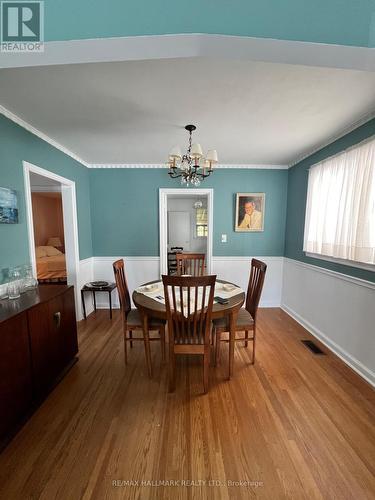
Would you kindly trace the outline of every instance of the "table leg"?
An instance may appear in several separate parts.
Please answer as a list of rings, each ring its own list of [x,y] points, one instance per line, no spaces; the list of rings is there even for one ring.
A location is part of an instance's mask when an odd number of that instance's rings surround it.
[[[107,292],[109,293],[109,298],[110,314],[110,319],[112,319],[112,300],[111,291]]]
[[[96,292],[97,291],[93,290],[93,295],[94,305],[94,309],[95,313],[97,311],[96,306]]]
[[[84,292],[85,291],[81,290],[81,296],[83,311],[85,321],[86,319],[86,310],[84,296]]]
[[[236,323],[237,311],[234,311],[230,313],[230,322],[229,343],[229,374],[228,378],[230,379],[233,374],[234,356],[235,337],[236,333]]]
[[[143,331],[145,350],[146,358],[146,362],[148,370],[148,372],[150,379],[152,376],[152,371],[151,356],[150,345],[149,334],[148,319],[147,314],[142,313],[142,317]]]

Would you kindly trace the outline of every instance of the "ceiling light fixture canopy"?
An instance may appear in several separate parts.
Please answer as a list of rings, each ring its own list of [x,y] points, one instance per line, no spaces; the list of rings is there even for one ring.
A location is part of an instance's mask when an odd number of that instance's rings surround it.
[[[189,143],[187,151],[184,155],[181,154],[181,150],[179,146],[176,146],[170,151],[168,163],[169,169],[169,174],[171,178],[181,178],[181,184],[187,186],[191,185],[198,186],[202,180],[209,176],[213,171],[213,167],[218,161],[217,150],[209,150],[205,157],[200,144],[196,143],[192,143],[192,132],[196,130],[196,126],[191,124],[184,127],[189,133]]]

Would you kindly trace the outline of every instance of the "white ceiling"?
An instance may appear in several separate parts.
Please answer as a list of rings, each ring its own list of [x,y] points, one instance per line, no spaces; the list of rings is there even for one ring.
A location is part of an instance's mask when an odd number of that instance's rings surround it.
[[[176,144],[186,147],[188,137],[183,125],[191,122],[198,126],[193,139],[201,144],[204,150],[217,148],[221,164],[289,164],[337,135],[375,109],[375,73],[367,72],[280,64],[205,58],[176,59],[84,64],[10,69],[0,69],[0,104],[67,148],[88,163],[161,163],[165,161],[169,150]]]

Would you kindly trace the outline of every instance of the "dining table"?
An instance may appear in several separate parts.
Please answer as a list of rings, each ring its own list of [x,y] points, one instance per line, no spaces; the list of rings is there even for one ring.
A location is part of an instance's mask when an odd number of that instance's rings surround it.
[[[228,379],[232,376],[233,372],[235,339],[236,331],[236,323],[238,312],[242,306],[245,300],[245,292],[237,285],[228,281],[217,279],[215,289],[215,296],[218,295],[228,299],[228,303],[222,304],[214,301],[212,312],[212,320],[225,317],[228,318],[229,347]],[[163,320],[167,320],[167,312],[164,302],[140,291],[145,289],[153,284],[160,283],[161,279],[142,284],[133,292],[132,297],[134,304],[141,313],[143,330],[145,344],[146,356],[150,362],[148,364],[150,367],[149,375],[152,375],[150,346],[149,337],[149,318],[158,318]],[[236,288],[230,295],[223,292],[217,292],[221,285],[231,285]],[[162,283],[159,292],[159,298],[164,295],[164,291]]]

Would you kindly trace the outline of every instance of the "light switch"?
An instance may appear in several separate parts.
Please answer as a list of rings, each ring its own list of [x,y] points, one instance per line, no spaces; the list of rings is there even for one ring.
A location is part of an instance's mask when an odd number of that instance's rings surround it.
[[[221,237],[221,242],[223,243],[227,243],[227,236],[226,234],[222,234]]]

